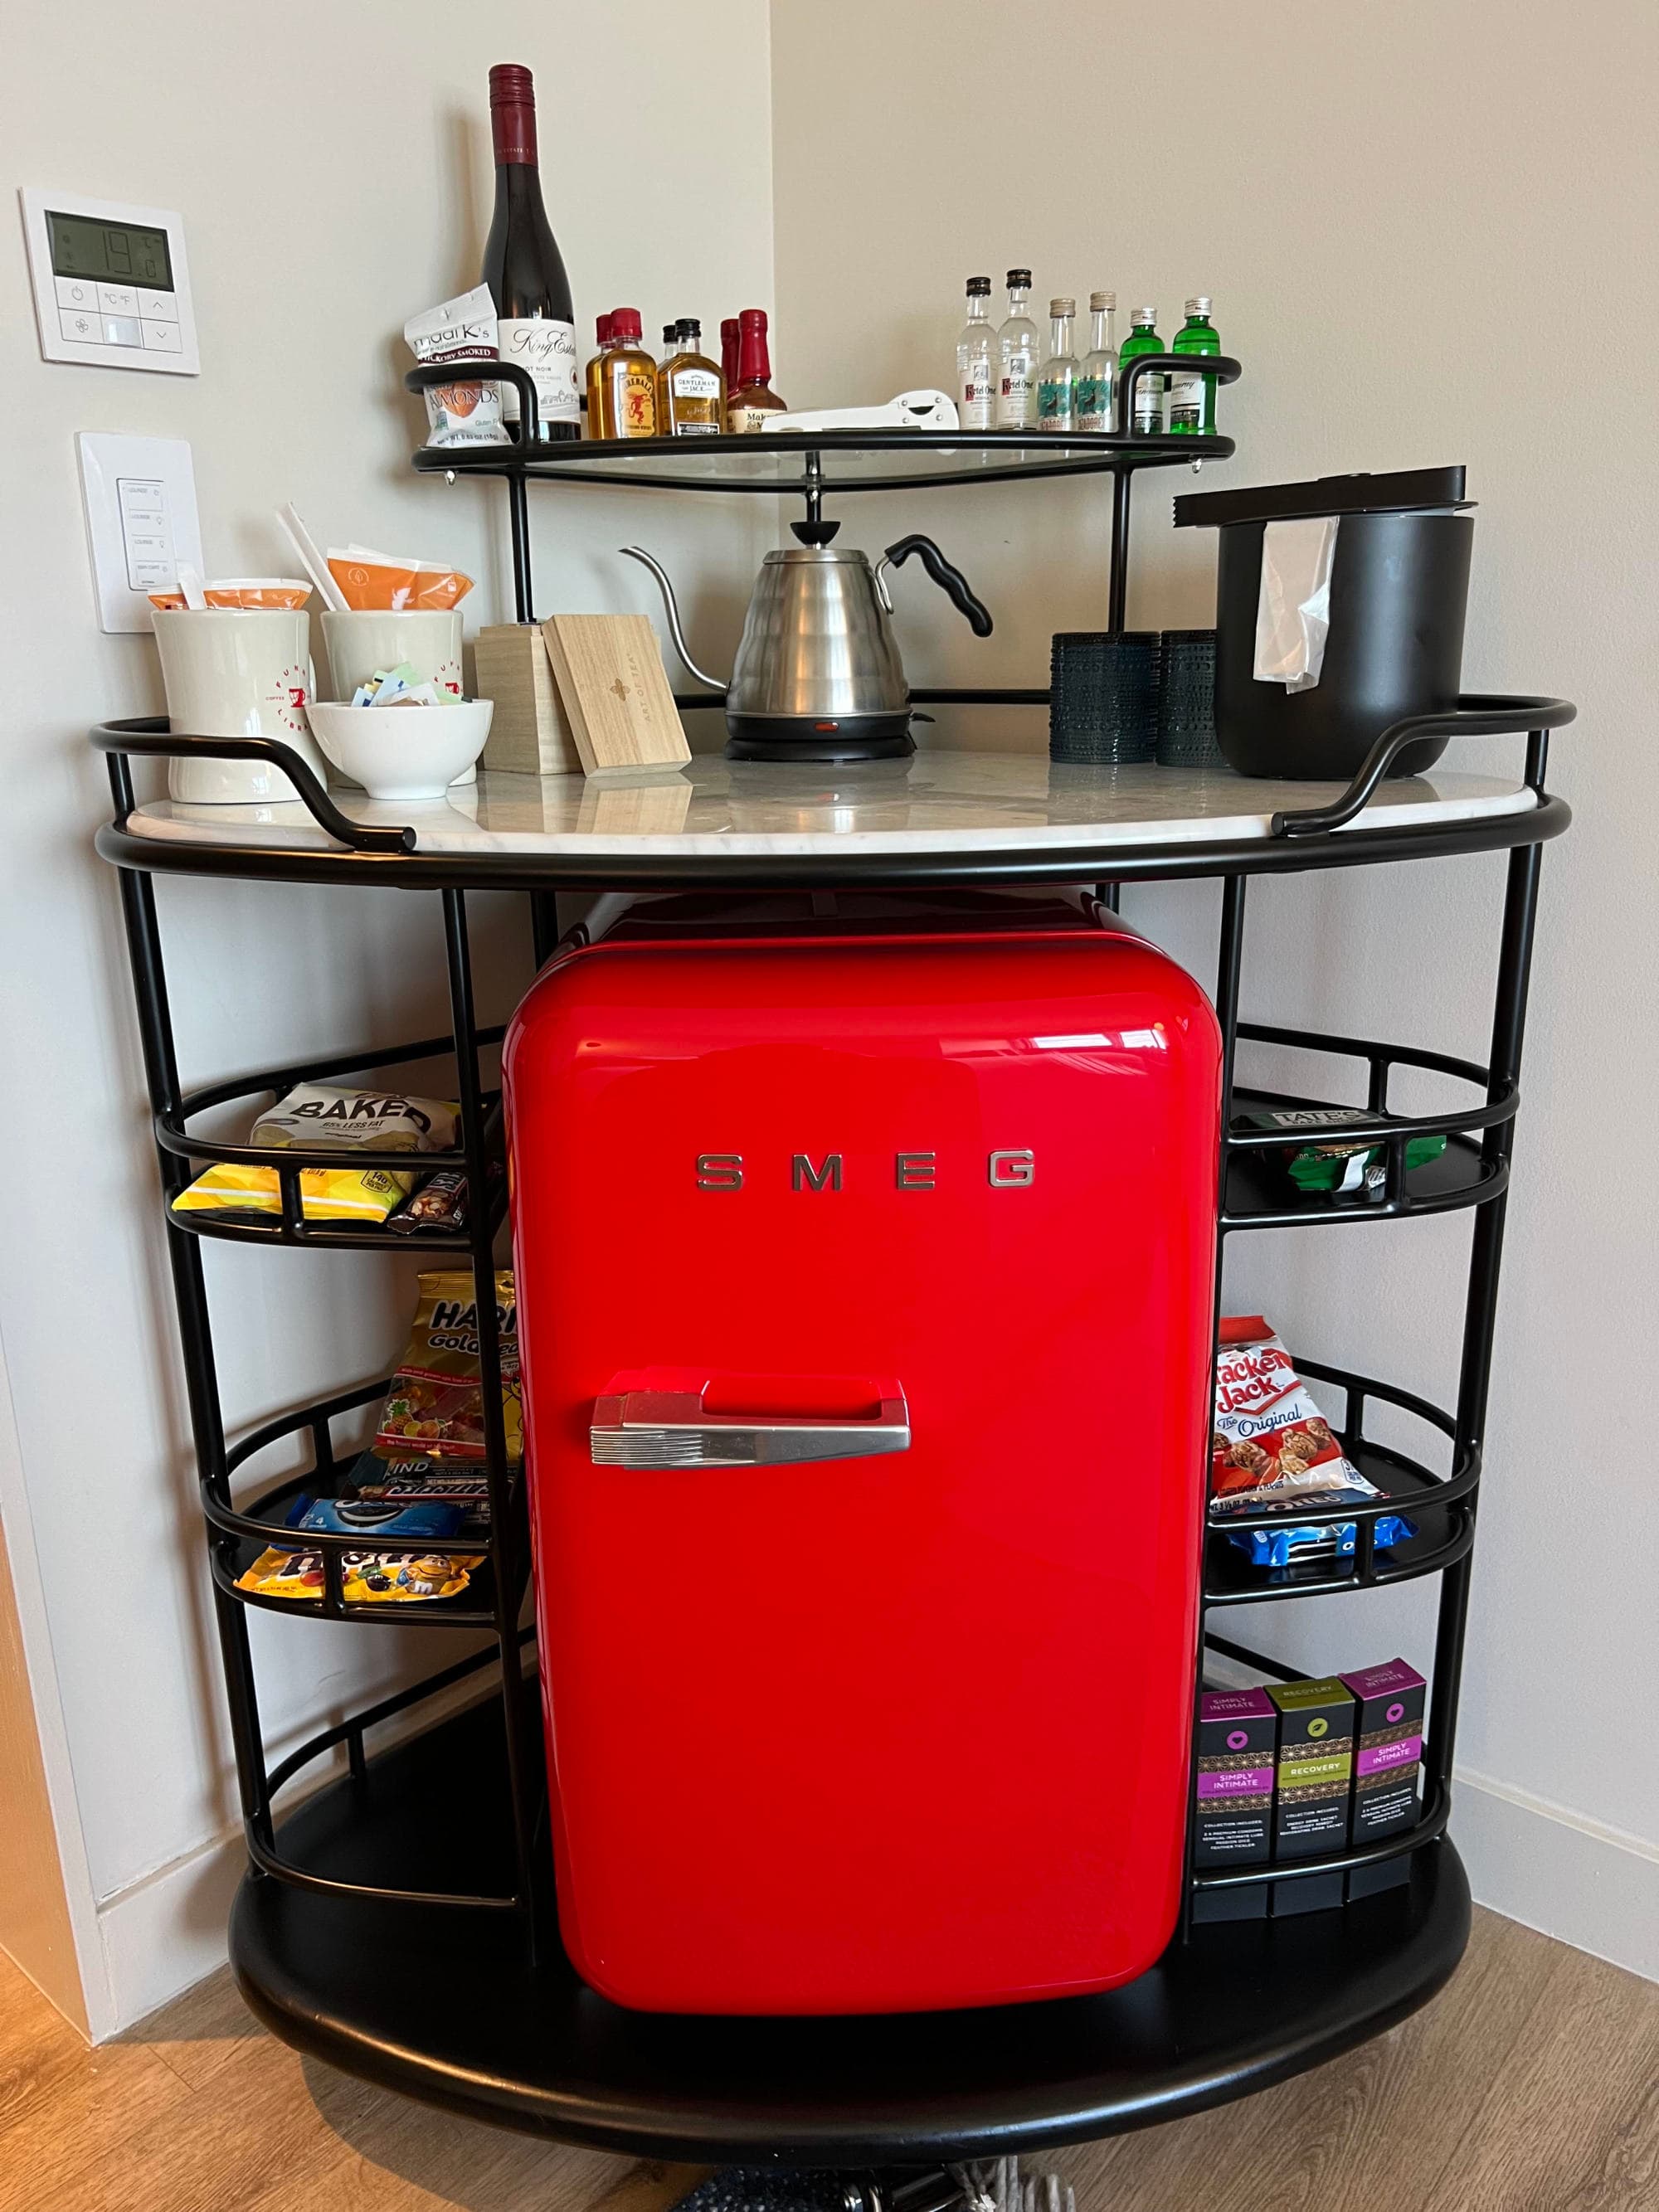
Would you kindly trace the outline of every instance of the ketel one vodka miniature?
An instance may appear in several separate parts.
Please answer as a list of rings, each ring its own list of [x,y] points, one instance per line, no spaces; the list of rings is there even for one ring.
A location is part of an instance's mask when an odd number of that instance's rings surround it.
[[[966,286],[968,319],[957,338],[956,350],[957,380],[956,394],[960,428],[984,432],[994,427],[997,413],[998,372],[998,334],[988,318],[991,282],[988,276],[969,277]]]
[[[1032,276],[1028,269],[1011,269],[1007,273],[1009,313],[999,332],[999,388],[996,420],[998,428],[1019,429],[1033,428],[1036,422],[1039,340],[1037,328],[1025,312]]]

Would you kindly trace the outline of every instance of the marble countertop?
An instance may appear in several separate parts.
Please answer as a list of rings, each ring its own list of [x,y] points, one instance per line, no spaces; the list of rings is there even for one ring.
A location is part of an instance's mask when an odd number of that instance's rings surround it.
[[[411,825],[418,854],[685,857],[1014,852],[1224,842],[1268,837],[1273,812],[1330,803],[1343,784],[1244,778],[1228,770],[1054,764],[1043,754],[933,750],[904,759],[842,765],[731,762],[702,756],[682,769],[539,778],[489,771],[432,803],[376,802],[349,790],[331,794],[345,815],[368,826]],[[133,836],[168,843],[338,851],[301,805],[191,805],[163,799],[136,808],[127,825]],[[1442,824],[1526,812],[1538,801],[1518,779],[1441,770],[1385,783],[1349,830]]]

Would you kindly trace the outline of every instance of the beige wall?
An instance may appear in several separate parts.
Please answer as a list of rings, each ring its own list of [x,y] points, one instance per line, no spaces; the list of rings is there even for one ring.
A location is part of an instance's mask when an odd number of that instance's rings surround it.
[[[221,1953],[234,1795],[115,883],[89,842],[110,801],[87,725],[161,707],[152,641],[97,629],[76,464],[76,431],[149,432],[191,441],[210,570],[286,572],[270,510],[292,498],[320,535],[451,557],[479,579],[465,626],[508,616],[506,518],[497,488],[416,480],[406,463],[422,416],[401,390],[405,317],[475,282],[490,205],[486,69],[495,59],[523,60],[537,72],[546,198],[586,333],[597,310],[631,302],[652,322],[770,301],[767,20],[763,0],[728,0],[720,27],[664,0],[598,7],[294,4],[267,11],[188,1],[140,17],[118,0],[73,0],[8,21],[3,187],[49,186],[182,211],[201,337],[202,375],[188,380],[42,362],[16,213],[0,252],[0,383],[9,400],[0,471],[5,542],[6,770],[0,871],[12,1112],[26,1116],[36,1168],[9,1180],[0,1322],[15,1397],[21,1472],[0,1480],[33,1670],[55,1685],[64,1722],[53,1791],[79,1851],[100,1958],[83,1960],[96,2029],[108,2030],[200,1972]],[[179,882],[161,886],[185,1082],[438,1028],[441,945],[435,899]],[[375,1255],[256,1255],[222,1246],[207,1253],[226,1404],[236,1426],[386,1370],[406,1334],[413,1268]],[[649,583],[613,549],[639,536],[685,574],[694,632],[712,659],[730,649],[762,521],[747,509],[575,490],[534,502],[541,611],[651,605]],[[447,1660],[430,1633],[319,1630],[258,1614],[253,1623],[275,1747],[358,1699],[366,1683]],[[528,957],[520,902],[479,902],[488,1019],[510,1008]]]
[[[1578,820],[1547,859],[1462,1729],[1458,1832],[1492,1902],[1659,1973],[1659,1763],[1632,1750],[1631,1727],[1656,1675],[1651,1467],[1644,1439],[1652,1383],[1659,1185],[1645,1162],[1656,1054],[1653,514],[1659,509],[1659,447],[1645,363],[1659,356],[1652,102],[1659,76],[1659,15],[1644,0],[1580,9],[1431,0],[1355,7],[1189,0],[1180,9],[1049,11],[937,0],[775,1],[773,28],[779,384],[793,404],[838,402],[951,380],[964,276],[1029,262],[1039,298],[1112,286],[1122,307],[1155,301],[1167,337],[1188,293],[1205,291],[1246,379],[1221,401],[1239,455],[1204,478],[1218,486],[1462,460],[1480,504],[1465,678],[1468,689],[1560,691],[1579,702],[1580,722],[1556,743],[1552,775]],[[1252,892],[1247,1012],[1484,1055],[1501,860],[1266,883]],[[1107,496],[1081,485],[1049,485],[848,502],[848,535],[869,545],[924,527],[963,565],[998,622],[986,645],[908,571],[896,586],[908,667],[920,683],[1041,683],[1052,630],[1103,623]],[[1304,1348],[1451,1399],[1464,1220],[1235,1241],[1230,1299],[1273,1314]],[[1385,1598],[1275,1610],[1249,1626],[1315,1668],[1427,1650],[1432,1602],[1425,1587]],[[1130,622],[1186,625],[1212,618],[1213,541],[1168,528],[1182,475],[1140,479]],[[1125,908],[1207,970],[1213,897],[1176,889],[1129,894]],[[942,721],[939,738],[1043,746],[1040,714]],[[1470,763],[1519,758],[1501,743],[1469,749]]]

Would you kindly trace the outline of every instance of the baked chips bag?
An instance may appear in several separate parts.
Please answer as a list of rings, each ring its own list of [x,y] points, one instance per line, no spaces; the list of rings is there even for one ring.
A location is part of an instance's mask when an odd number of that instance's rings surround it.
[[[448,1102],[302,1083],[258,1119],[246,1141],[272,1150],[344,1147],[370,1154],[448,1151],[454,1146],[459,1106]],[[299,1175],[303,1216],[308,1220],[356,1220],[379,1225],[408,1198],[418,1174],[366,1159],[362,1168],[301,1169]],[[282,1212],[281,1182],[276,1167],[220,1162],[205,1170],[173,1200],[174,1211],[218,1211],[234,1216],[266,1217]]]

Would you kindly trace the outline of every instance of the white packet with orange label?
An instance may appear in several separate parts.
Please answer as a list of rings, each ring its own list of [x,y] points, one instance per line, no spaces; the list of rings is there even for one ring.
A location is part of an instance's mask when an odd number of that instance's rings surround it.
[[[418,363],[494,362],[498,359],[498,327],[495,306],[488,288],[481,284],[468,293],[410,319],[404,326],[404,337]],[[428,387],[424,393],[429,427],[428,444],[436,447],[508,443],[508,434],[502,422],[498,387],[495,383],[466,380]]]

